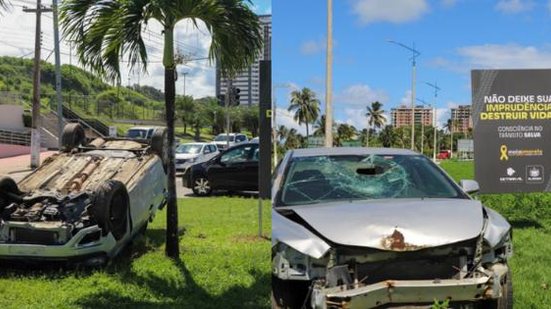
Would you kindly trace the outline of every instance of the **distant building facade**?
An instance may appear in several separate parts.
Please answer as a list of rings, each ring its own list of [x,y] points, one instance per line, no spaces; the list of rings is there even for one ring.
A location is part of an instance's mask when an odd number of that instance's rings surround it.
[[[250,67],[239,73],[232,79],[232,86],[240,89],[239,97],[240,105],[250,106],[259,104],[260,96],[260,74],[259,63],[263,60],[271,60],[271,46],[272,24],[272,19],[271,15],[260,15],[261,32],[263,37],[263,46],[255,62]],[[223,76],[221,76],[218,63],[217,61],[216,76],[216,96],[225,95],[228,85],[228,79]]]
[[[453,132],[467,134],[473,126],[472,122],[472,118],[471,105],[461,105],[455,108],[451,108],[451,118],[453,126]]]
[[[412,121],[411,122],[412,113],[412,108],[403,105],[396,108],[391,108],[391,116],[392,126],[396,128],[405,127],[411,127]],[[433,108],[420,105],[415,107],[414,111],[415,115],[415,124],[418,125],[424,124],[422,125],[428,126],[433,124]]]

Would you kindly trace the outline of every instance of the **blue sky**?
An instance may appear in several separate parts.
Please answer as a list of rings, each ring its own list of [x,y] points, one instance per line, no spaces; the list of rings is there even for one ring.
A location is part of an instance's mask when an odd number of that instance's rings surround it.
[[[339,122],[348,122],[361,129],[365,127],[365,107],[374,100],[382,101],[386,111],[403,103],[410,104],[411,75],[411,52],[386,41],[393,40],[408,45],[414,44],[421,53],[417,60],[417,84],[416,97],[430,103],[434,102],[434,90],[424,83],[436,83],[442,88],[436,99],[438,110],[438,121],[442,124],[449,116],[449,107],[471,103],[470,70],[481,68],[551,68],[551,1],[541,0],[334,0],[333,4],[334,70],[333,81],[335,119]],[[285,110],[289,100],[289,91],[295,88],[309,87],[317,93],[324,107],[326,15],[326,2],[318,0],[274,0],[272,4],[273,16],[273,80],[278,108],[278,123],[296,127]]]

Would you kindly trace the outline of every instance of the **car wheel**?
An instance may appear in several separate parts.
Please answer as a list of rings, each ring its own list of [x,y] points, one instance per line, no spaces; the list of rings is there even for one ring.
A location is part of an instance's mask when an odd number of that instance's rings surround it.
[[[85,133],[83,127],[78,123],[70,123],[66,125],[63,129],[61,142],[63,151],[68,152],[84,143],[85,139]]]
[[[92,210],[92,214],[98,224],[102,230],[104,236],[111,232],[117,241],[123,238],[126,234],[128,230],[128,221],[129,197],[126,188],[122,182],[113,180],[109,180],[99,187]]]
[[[505,280],[502,284],[502,295],[500,299],[489,301],[491,302],[481,304],[480,308],[501,309],[513,309],[513,291],[512,282],[511,271],[509,270],[506,276]]]
[[[195,195],[202,196],[207,196],[211,194],[212,190],[211,184],[210,183],[208,179],[204,177],[198,177],[193,180],[192,185],[192,190]]]
[[[158,128],[160,129],[156,129],[151,138],[151,148],[152,152],[159,156],[162,162],[163,167],[166,173],[168,169],[169,154],[167,144],[168,146],[167,134],[166,129],[162,128]]]
[[[10,193],[19,195],[21,194],[16,183],[12,178],[4,176],[5,177],[0,177],[0,212],[2,212],[4,208],[10,204],[9,198],[6,193]]]

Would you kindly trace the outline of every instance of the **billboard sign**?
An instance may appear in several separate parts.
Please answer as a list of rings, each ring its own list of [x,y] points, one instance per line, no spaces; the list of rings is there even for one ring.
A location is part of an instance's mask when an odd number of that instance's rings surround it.
[[[482,193],[537,192],[547,192],[551,191],[551,129],[551,69],[534,69],[530,70],[475,70],[471,71],[472,87],[472,109],[474,141],[475,177],[479,183]]]

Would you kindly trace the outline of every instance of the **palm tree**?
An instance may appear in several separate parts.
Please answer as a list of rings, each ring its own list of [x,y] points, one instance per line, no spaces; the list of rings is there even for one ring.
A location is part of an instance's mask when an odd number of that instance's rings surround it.
[[[456,126],[456,122],[450,118],[449,120],[448,118],[446,125],[445,124],[445,129],[447,129],[450,134],[450,158],[452,158],[453,154],[453,139],[454,127]]]
[[[167,129],[167,148],[172,150],[174,145],[175,93],[175,73],[176,65],[174,49],[174,30],[177,23],[185,19],[192,19],[194,27],[198,27],[198,20],[203,21],[212,37],[209,53],[209,60],[218,59],[221,74],[227,77],[233,77],[236,73],[250,65],[258,54],[262,44],[262,35],[260,30],[258,16],[251,11],[245,0],[164,0],[150,1],[138,0],[116,1],[92,0],[65,0],[60,9],[61,23],[67,39],[76,42],[76,52],[81,63],[86,67],[99,74],[105,79],[121,82],[120,67],[121,58],[126,57],[130,68],[141,68],[145,73],[148,59],[147,50],[142,35],[142,31],[150,20],[155,20],[162,25],[164,38],[163,61],[165,72],[165,101]],[[175,182],[174,152],[168,151],[167,237],[166,254],[175,259],[179,257],[178,225]]]
[[[367,117],[368,129],[367,127],[366,147],[369,147],[369,130],[373,128],[380,128],[384,126],[386,122],[386,119],[383,114],[385,112],[382,108],[382,103],[376,101],[371,103],[371,106],[367,105],[367,111],[365,115]]]
[[[318,117],[320,109],[320,101],[316,98],[316,94],[308,88],[304,88],[301,90],[296,90],[291,93],[291,103],[288,108],[288,111],[294,112],[294,120],[301,124],[306,124],[306,137],[308,140],[309,134],[309,124],[313,123]]]
[[[335,144],[338,146],[342,146],[343,145],[342,141],[348,141],[355,137],[357,134],[356,129],[354,126],[344,123],[343,123],[338,126],[335,140]]]
[[[385,147],[393,147],[397,141],[397,135],[394,129],[391,125],[386,125],[381,131],[379,137],[384,148]]]

